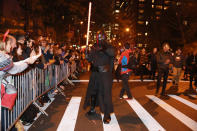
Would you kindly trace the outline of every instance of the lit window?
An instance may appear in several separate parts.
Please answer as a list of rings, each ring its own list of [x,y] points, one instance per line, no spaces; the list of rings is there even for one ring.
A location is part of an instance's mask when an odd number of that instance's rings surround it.
[[[152,4],[153,3],[156,1],[152,0]]]
[[[115,10],[116,14],[117,13],[121,12],[119,10]]]
[[[158,11],[157,10],[156,15],[160,15],[161,13],[162,12]]]
[[[154,8],[154,5],[152,5],[152,8]]]
[[[138,24],[144,24],[144,21],[138,21]]]
[[[138,43],[138,47],[142,47],[142,43]]]
[[[156,8],[158,9],[162,9],[162,6],[161,5],[157,5]]]
[[[148,23],[150,22],[146,21],[146,25],[148,25]]]
[[[165,6],[164,9],[165,10],[167,10],[169,8]]]
[[[120,6],[120,2],[118,1],[116,1],[116,6]]]
[[[115,26],[119,26],[119,24],[115,24]]]
[[[137,33],[138,36],[141,36],[143,34],[141,33]]]
[[[181,2],[177,2],[176,5],[179,6],[181,5]]]
[[[155,18],[158,20],[161,18],[158,16]]]
[[[146,0],[139,0],[139,2],[144,2]]]
[[[139,7],[144,7],[144,4],[139,4]]]
[[[166,1],[168,0],[164,1],[165,4],[170,4],[170,1]]]
[[[140,13],[144,13],[144,10],[140,9],[139,12]]]
[[[183,23],[186,27],[188,25],[188,21],[184,20],[186,21],[183,21]]]

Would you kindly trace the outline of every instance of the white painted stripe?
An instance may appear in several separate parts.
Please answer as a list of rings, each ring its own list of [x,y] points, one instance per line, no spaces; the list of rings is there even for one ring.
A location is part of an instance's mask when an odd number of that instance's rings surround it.
[[[156,103],[160,106],[165,110],[175,117],[176,118],[183,123],[188,127],[191,129],[196,131],[197,129],[197,122],[193,120],[184,114],[177,110],[176,109],[165,102],[157,97],[152,95],[146,95],[147,97]]]
[[[148,130],[153,131],[165,131],[165,130],[151,115],[137,102],[134,98],[131,100],[127,100],[128,103],[131,107],[136,113],[142,121],[144,124],[148,129]]]
[[[175,95],[168,95],[171,97],[179,101],[192,108],[196,110],[197,110],[197,105],[187,100]]]
[[[89,82],[89,80],[71,80],[71,82]],[[158,80],[143,80],[143,82],[156,82]],[[129,80],[129,82],[141,82],[141,80],[137,79],[135,80]],[[184,83],[185,82],[189,82],[187,81],[179,81]],[[113,82],[117,82],[117,80],[113,80]],[[172,80],[168,80],[168,82],[172,82]],[[121,82],[121,80],[118,81]]]
[[[61,121],[57,129],[57,131],[66,131],[64,130],[70,131],[74,131],[77,118],[78,114],[78,112],[81,100],[81,97],[72,97],[72,98],[69,103],[66,110],[65,111],[64,116],[63,116]]]
[[[197,98],[197,95],[192,95],[190,93],[189,97],[190,96],[194,98]]]
[[[104,131],[121,131],[121,130],[119,126],[118,122],[114,113],[112,113],[111,116],[111,120],[109,124],[104,124],[103,122],[103,127]],[[101,113],[102,119],[103,120],[104,115],[102,114]]]
[[[71,80],[71,82],[89,82],[89,80]]]

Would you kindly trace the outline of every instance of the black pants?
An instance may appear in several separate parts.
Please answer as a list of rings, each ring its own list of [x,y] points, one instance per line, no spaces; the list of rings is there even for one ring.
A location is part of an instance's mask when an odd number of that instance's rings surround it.
[[[107,114],[109,114],[113,112],[112,95],[112,73],[108,72],[92,72],[88,86],[84,103],[84,108],[85,110],[88,106],[92,106],[92,103],[94,103],[95,106],[99,106],[102,113]],[[94,102],[92,102],[91,101],[91,97],[94,96],[96,97]]]
[[[98,89],[98,96],[99,104],[101,112],[105,114],[109,114],[113,112],[112,96],[112,73],[108,72],[99,72],[97,79],[98,78],[99,91]]]
[[[147,72],[146,65],[140,65],[139,67],[140,73],[140,77],[141,81],[143,81],[143,77],[146,72]]]
[[[150,78],[152,78],[154,80],[155,79],[155,75],[157,67],[155,66],[153,66],[151,65]]]
[[[128,74],[124,74],[121,76],[122,80],[122,88],[120,92],[120,98],[122,98],[125,91],[126,91],[128,98],[131,98],[132,96],[130,91],[128,82],[130,74],[129,72]]]
[[[190,88],[192,88],[192,83],[194,79],[194,84],[197,88],[197,73],[193,72],[191,72],[190,75]]]
[[[167,81],[168,76],[169,72],[169,69],[159,69],[158,72],[157,85],[157,90],[158,92],[160,87],[162,76],[163,78],[163,83],[162,94],[166,93],[165,92]]]

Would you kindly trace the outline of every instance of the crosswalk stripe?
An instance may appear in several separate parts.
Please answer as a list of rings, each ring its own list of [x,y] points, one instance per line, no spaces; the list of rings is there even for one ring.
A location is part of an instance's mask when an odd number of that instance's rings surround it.
[[[153,131],[165,131],[165,130],[151,115],[137,102],[134,98],[131,100],[127,100],[128,103],[131,107],[136,113],[142,121],[144,124],[148,129],[148,130]]]
[[[197,105],[187,100],[175,95],[168,95],[171,97],[179,101],[192,108],[196,110],[197,110]]]
[[[190,96],[194,98],[197,98],[197,95],[192,95],[190,93],[189,97]]]
[[[71,82],[89,82],[89,80],[71,80]],[[141,80],[139,79],[135,79],[131,80],[128,80],[128,82],[141,82]],[[144,79],[143,82],[156,82],[156,80],[154,80]],[[184,83],[188,82],[187,83],[190,81],[180,81],[182,84],[182,82]],[[114,79],[113,82],[119,82],[116,80]],[[168,80],[168,82],[172,82],[172,80]],[[122,81],[120,80],[118,81],[120,82]]]
[[[118,122],[114,113],[112,113],[111,116],[111,120],[109,124],[104,124],[103,122],[103,127],[104,131],[121,131],[121,130],[119,126]],[[103,120],[104,115],[102,114],[101,113],[102,119]]]
[[[64,130],[70,131],[74,131],[75,126],[78,114],[80,104],[81,100],[81,97],[72,97],[67,107],[67,109],[66,109],[62,119],[57,129],[57,131],[66,131]]]
[[[165,110],[175,117],[176,118],[183,123],[188,127],[193,130],[197,130],[197,122],[193,120],[184,114],[177,110],[176,109],[165,102],[157,97],[152,95],[146,95],[147,97],[156,103],[160,106]]]

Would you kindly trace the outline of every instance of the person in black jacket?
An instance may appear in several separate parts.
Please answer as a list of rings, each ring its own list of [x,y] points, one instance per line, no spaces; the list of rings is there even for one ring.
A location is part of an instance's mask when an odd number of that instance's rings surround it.
[[[170,47],[168,43],[165,42],[162,46],[163,48],[163,50],[158,53],[157,56],[158,73],[157,83],[156,94],[158,94],[160,86],[162,76],[163,78],[163,86],[162,90],[161,95],[165,95],[165,90],[167,82],[168,75],[169,71],[169,64],[172,63],[172,56],[170,52],[169,51]]]
[[[189,89],[192,90],[193,90],[192,83],[194,79],[195,83],[194,84],[197,88],[197,51],[193,51],[193,54],[188,57],[188,62],[187,60],[188,63],[187,64],[189,69],[190,79],[190,84]]]
[[[86,114],[91,115],[95,114],[95,106],[99,106],[102,113],[104,113],[104,117],[103,121],[106,125],[107,124],[111,121],[110,113],[114,112],[113,111],[112,96],[112,72],[114,60],[115,53],[114,48],[102,39],[97,41],[99,42],[98,43],[94,45],[94,46],[90,53],[86,55],[87,60],[92,63],[92,71],[89,82],[88,86],[84,103],[84,109],[85,109],[89,106],[90,106],[90,110]]]
[[[144,47],[141,51],[141,53],[140,53],[138,58],[139,60],[138,59],[139,63],[140,77],[140,78],[143,83],[143,77],[145,73],[146,71],[147,73],[148,61],[148,56],[147,56],[145,48]]]
[[[157,68],[157,48],[153,48],[153,52],[150,54],[149,58],[150,68],[151,66],[150,74],[149,78],[153,80],[155,79],[155,75]]]

